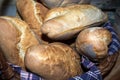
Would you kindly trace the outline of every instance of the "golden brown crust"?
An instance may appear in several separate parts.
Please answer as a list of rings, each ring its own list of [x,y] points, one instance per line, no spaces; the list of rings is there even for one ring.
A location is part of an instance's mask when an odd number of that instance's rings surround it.
[[[40,33],[41,29],[40,31],[41,26],[43,23],[43,19],[48,9],[43,6],[42,4],[38,3],[33,0],[17,0],[17,8],[19,12],[23,19],[24,20],[30,25],[30,27],[35,33],[36,34],[40,37],[41,37],[41,31]]]
[[[76,5],[68,6],[67,7],[58,7],[58,8],[53,8],[53,9],[51,9],[47,13],[45,17],[45,20],[44,21],[46,21],[56,17],[61,16],[67,14],[68,15],[67,13],[71,12],[71,11],[75,11],[74,13],[76,13],[75,15],[77,14],[79,14],[79,12],[76,11],[80,11],[80,13],[83,13],[84,14],[84,10],[86,11],[85,9],[88,9],[88,12],[89,10],[95,10],[96,12],[100,12],[99,14],[98,17],[101,15],[101,19],[106,20],[107,19],[107,15],[102,12],[101,12],[101,10],[98,8],[92,5],[86,4],[86,5],[78,5],[77,3]],[[82,14],[80,14],[82,16]],[[100,13],[102,13],[100,14]],[[92,16],[92,14],[91,15]],[[82,12],[83,11],[83,12]],[[87,13],[87,12],[86,12]],[[90,14],[90,13],[89,13]],[[73,16],[73,15],[72,16]]]
[[[91,0],[41,0],[42,3],[49,8],[53,8],[63,6],[61,7],[68,6],[78,4],[89,4]]]
[[[25,63],[27,68],[33,72],[41,76],[47,80],[66,80],[70,78],[71,77],[81,74],[82,72],[80,64],[80,58],[78,54],[68,46],[62,43],[50,43],[52,44],[44,45],[39,45],[29,48],[25,57]]]
[[[41,28],[43,34],[46,34],[49,38],[59,40],[63,40],[63,39],[65,40],[70,39],[77,34],[83,29],[84,29],[93,24],[99,25],[95,23],[102,23],[107,21],[107,15],[103,13],[100,9],[94,6],[90,5],[75,5],[73,6],[68,6],[63,8],[63,7],[56,8],[49,10],[47,14],[46,15],[44,23]]]
[[[1,29],[0,34],[1,32],[0,37],[1,38],[0,41],[1,39],[0,43],[1,43],[0,45],[8,62],[18,65],[24,68],[24,57],[27,49],[32,46],[35,45],[39,44],[39,43],[34,34],[30,29],[28,25],[29,24],[27,24],[23,21],[19,19],[11,17],[0,17],[0,21],[3,23],[0,23],[0,31]]]
[[[22,62],[20,58],[19,60],[19,53],[18,55],[19,51],[16,47],[17,43],[18,43],[20,38],[19,39],[20,33],[16,31],[15,27],[13,27],[13,25],[11,23],[4,19],[0,18],[0,31],[1,29],[0,34],[0,46],[5,54],[4,55],[7,60],[8,61],[12,63],[20,65],[21,64],[17,64]]]
[[[83,52],[83,56],[84,55],[85,55],[94,60],[95,59],[101,59],[107,57],[108,53],[107,55],[108,47],[108,46],[112,40],[112,36],[110,32],[107,30],[101,27],[91,27],[93,28],[88,28],[86,29],[81,32],[80,33],[77,38],[76,41],[76,47],[79,52],[81,52]],[[82,53],[80,53],[81,55]]]

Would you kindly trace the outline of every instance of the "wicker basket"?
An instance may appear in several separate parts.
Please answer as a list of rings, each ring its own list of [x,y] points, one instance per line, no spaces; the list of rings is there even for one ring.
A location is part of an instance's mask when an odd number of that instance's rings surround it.
[[[102,60],[98,66],[98,67],[100,70],[103,77],[104,77],[109,74],[107,73],[111,73],[110,72],[114,66],[116,62],[119,55],[119,53],[120,51],[112,55],[110,55],[106,58],[103,60]]]

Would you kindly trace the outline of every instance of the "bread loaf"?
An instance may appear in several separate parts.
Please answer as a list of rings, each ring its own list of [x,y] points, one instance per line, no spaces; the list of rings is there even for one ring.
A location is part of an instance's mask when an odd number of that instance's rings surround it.
[[[51,9],[52,8],[63,6],[64,7],[65,6],[77,4],[84,4],[82,3],[86,4],[90,3],[91,0],[41,0],[42,3],[47,7]]]
[[[23,21],[17,18],[9,17],[7,17],[3,16],[5,17],[0,17],[0,46],[4,54],[6,60],[11,63],[21,66],[23,69],[24,67],[24,57],[27,49],[31,46],[39,44],[39,42],[34,34],[30,29],[28,25],[29,24],[27,24]]]
[[[80,58],[78,54],[71,48],[67,45],[63,43],[55,43],[57,42],[46,45],[44,44],[41,45],[33,46],[30,48],[28,50],[25,57],[25,64],[28,69],[34,73],[35,73],[41,76],[46,80],[67,80],[71,77],[73,77],[82,73],[81,67],[80,64]]]
[[[81,31],[76,40],[76,48],[81,55],[84,55],[91,59],[91,60],[98,61],[101,59],[106,58],[108,55],[108,46],[112,40],[112,36],[110,32],[106,29],[101,27],[91,27],[93,28],[88,28],[82,31]]]
[[[1,49],[0,50],[0,73],[1,71],[0,76],[0,80],[20,80],[20,74],[16,73],[12,68],[6,61],[3,55],[3,53]]]
[[[17,0],[17,9],[23,19],[24,20],[28,23],[30,27],[40,39],[41,37],[41,26],[43,23],[43,19],[45,15],[48,10],[48,9],[41,4],[36,2],[33,0]]]
[[[101,23],[106,22],[107,18],[107,15],[102,12],[101,10],[94,6],[90,5],[72,5],[74,6],[70,6],[62,8],[63,7],[56,8],[49,10],[47,14],[46,15],[44,23],[41,28],[43,34],[46,34],[49,38],[57,40],[66,40],[72,38],[77,34],[83,29],[89,27],[87,26],[95,24],[98,25],[97,23]]]

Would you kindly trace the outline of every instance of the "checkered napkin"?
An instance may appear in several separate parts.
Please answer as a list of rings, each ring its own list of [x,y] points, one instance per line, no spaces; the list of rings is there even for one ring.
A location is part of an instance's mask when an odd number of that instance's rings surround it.
[[[76,76],[69,79],[70,80],[102,80],[101,72],[100,71],[95,64],[96,63],[91,62],[87,57],[83,56],[82,57],[82,62],[81,63],[83,66],[84,67],[88,69],[88,71],[81,75]],[[104,24],[104,28],[108,29],[112,34],[112,41],[110,45],[109,46],[108,54],[111,55],[117,52],[120,48],[120,40],[118,38],[117,34],[112,27],[111,23],[109,22],[108,22]],[[21,68],[21,67],[11,64],[10,65],[13,69],[19,73],[20,73],[21,80],[45,80],[43,79],[39,76],[35,74],[28,72],[23,71]]]

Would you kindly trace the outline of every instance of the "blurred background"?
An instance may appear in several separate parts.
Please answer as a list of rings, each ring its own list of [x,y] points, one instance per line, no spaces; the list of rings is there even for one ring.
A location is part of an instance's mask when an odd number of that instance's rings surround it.
[[[16,0],[0,0],[0,16],[6,15],[9,16],[15,16],[16,14],[16,5],[15,7]]]

